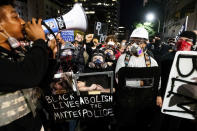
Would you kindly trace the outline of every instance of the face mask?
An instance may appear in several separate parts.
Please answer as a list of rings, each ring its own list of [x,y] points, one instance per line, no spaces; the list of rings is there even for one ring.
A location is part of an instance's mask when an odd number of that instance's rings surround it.
[[[180,40],[176,43],[177,51],[191,51],[191,49],[192,45],[184,40]]]
[[[130,52],[132,55],[139,56],[143,51],[140,47],[140,46],[135,43],[131,45],[133,46],[130,47]]]
[[[110,52],[107,52],[106,54],[107,56],[111,56]]]
[[[13,49],[16,49],[16,48],[20,47],[21,44],[20,43],[18,40],[13,37],[12,37],[7,33],[7,31],[4,30],[4,33],[0,32],[0,34],[7,39],[10,45]],[[5,33],[5,34],[4,34]]]
[[[120,44],[123,46],[125,46],[127,44],[124,42]]]
[[[72,56],[73,53],[72,52],[70,49],[66,49],[68,50],[64,50],[61,54],[61,56]]]
[[[107,68],[107,63],[102,62],[101,60],[97,59],[97,60],[93,62],[89,62],[89,67],[92,68],[99,69],[103,69]]]
[[[155,43],[159,45],[160,43],[161,45],[161,40],[155,40]]]
[[[13,37],[8,37],[8,41],[10,45],[13,49],[15,49],[19,47],[20,47],[20,42],[19,42]]]
[[[97,65],[99,65],[103,62],[102,61],[98,59],[95,61],[93,62]]]
[[[114,42],[110,41],[106,44],[114,46],[116,44]]]

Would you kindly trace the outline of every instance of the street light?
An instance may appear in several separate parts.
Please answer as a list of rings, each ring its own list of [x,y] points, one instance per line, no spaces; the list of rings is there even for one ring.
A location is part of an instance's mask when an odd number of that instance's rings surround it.
[[[148,13],[146,16],[146,20],[151,22],[154,21],[155,17],[156,16],[152,13]],[[160,21],[158,17],[156,17],[156,18],[158,22],[158,34],[160,31]]]

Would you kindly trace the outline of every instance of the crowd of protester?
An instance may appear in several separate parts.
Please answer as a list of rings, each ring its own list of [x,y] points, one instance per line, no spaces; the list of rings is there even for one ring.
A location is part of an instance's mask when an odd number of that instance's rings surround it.
[[[170,38],[162,42],[160,34],[156,34],[154,37],[150,38],[148,36],[148,32],[143,28],[136,28],[132,33],[129,39],[127,40],[118,41],[115,35],[108,35],[104,42],[99,42],[99,39],[92,34],[88,34],[84,37],[82,34],[82,38],[80,41],[76,40],[72,42],[68,42],[62,41],[61,37],[58,38],[61,42],[61,47],[60,58],[62,62],[62,68],[64,72],[85,73],[95,72],[114,71],[115,78],[114,79],[114,83],[116,90],[115,100],[117,100],[116,104],[120,104],[117,99],[122,99],[123,95],[119,96],[118,89],[118,79],[117,75],[120,68],[123,67],[155,67],[159,66],[161,70],[161,74],[160,85],[157,86],[158,92],[157,96],[155,100],[155,105],[151,105],[150,103],[142,103],[145,101],[138,98],[140,97],[144,97],[139,94],[133,94],[125,93],[124,95],[129,97],[129,100],[133,99],[134,100],[138,99],[136,102],[140,105],[133,104],[135,103],[133,100],[132,106],[135,105],[135,108],[136,109],[129,107],[129,103],[126,102],[127,100],[120,102],[126,107],[122,108],[119,105],[115,106],[115,118],[111,119],[103,118],[105,119],[85,120],[74,120],[67,123],[75,123],[71,127],[75,128],[77,127],[81,129],[77,129],[84,131],[99,130],[114,130],[119,131],[133,128],[133,130],[138,129],[142,130],[159,131],[169,131],[174,130],[181,131],[184,127],[189,126],[188,129],[194,130],[196,129],[194,121],[184,119],[173,116],[165,115],[161,113],[161,110],[163,99],[166,89],[167,82],[173,60],[176,52],[186,50],[196,50],[191,46],[195,45],[196,35],[193,31],[186,31],[181,34],[179,40],[176,42],[175,38]],[[131,49],[135,43],[136,44],[141,47],[143,54],[135,54],[138,52],[132,52]],[[54,127],[48,127],[51,128],[55,128],[54,130],[60,127],[65,128],[64,124],[61,124]],[[142,86],[145,82],[140,81],[138,86]],[[182,42],[185,43],[185,42],[189,43],[190,47],[184,45]],[[145,32],[147,32],[147,36],[141,35]],[[149,57],[148,60],[144,59],[146,55]],[[97,127],[98,123],[102,125],[102,127]],[[117,110],[116,107],[120,110],[122,110],[122,113]],[[135,30],[138,34],[135,34]],[[145,104],[147,104],[147,109]],[[139,105],[144,106],[139,107]],[[133,112],[131,114],[128,112]],[[152,106],[151,108],[148,106]],[[182,125],[184,122],[184,126]]]
[[[8,1],[1,2],[0,8],[2,11],[0,14],[0,69],[1,76],[0,101],[0,130],[5,131],[23,130],[24,131],[37,131],[41,130],[52,131],[62,131],[67,130],[72,131],[76,130],[81,131],[119,131],[126,130],[161,131],[182,131],[186,128],[191,131],[196,130],[196,124],[194,120],[189,120],[168,115],[162,114],[161,109],[168,79],[174,57],[177,51],[195,51],[196,39],[196,34],[192,31],[186,31],[182,32],[178,40],[174,38],[168,38],[167,41],[162,41],[159,33],[152,37],[149,37],[147,30],[143,28],[137,28],[132,31],[130,38],[119,41],[114,34],[106,36],[105,41],[101,42],[98,36],[91,34],[78,34],[81,36],[72,41],[64,41],[61,36],[60,32],[56,35],[56,39],[47,39],[41,26],[41,19],[37,20],[33,18],[31,22],[25,23],[18,15],[13,7],[13,4]],[[75,74],[82,73],[114,71],[114,84],[115,92],[114,97],[115,103],[114,107],[115,115],[113,118],[100,118],[88,120],[68,120],[61,123],[56,123],[48,111],[46,105],[42,101],[42,95],[68,93],[74,90],[68,81],[72,81],[71,77],[63,77],[67,80],[56,81],[58,74],[65,72],[71,72]],[[152,85],[150,81],[137,79],[126,82],[126,86],[130,87],[125,91],[120,90],[120,86],[123,82],[120,77],[125,74],[120,73],[123,67],[132,67],[134,71],[142,68],[141,75],[153,75],[145,73],[150,69],[160,69],[160,73],[154,75],[159,75],[155,81],[154,87],[157,91],[149,90],[143,91],[141,87]],[[80,91],[98,90],[108,92],[99,85],[94,84],[89,87],[83,82],[77,82]],[[25,38],[24,31],[25,30],[27,37],[32,43],[20,41]],[[59,90],[62,84],[69,88],[63,90]],[[14,48],[19,42],[21,46]],[[155,99],[149,99],[152,94]],[[38,98],[40,103],[36,103]],[[42,89],[41,91],[38,86]]]

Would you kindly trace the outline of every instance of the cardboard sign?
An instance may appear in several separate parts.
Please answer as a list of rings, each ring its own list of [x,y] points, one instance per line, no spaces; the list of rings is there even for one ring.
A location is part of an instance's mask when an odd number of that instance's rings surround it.
[[[113,107],[113,96],[108,94],[94,95],[84,95],[79,96],[75,93],[71,94],[67,94],[51,95],[47,95],[46,94],[45,99],[48,105],[50,112],[53,117],[55,121],[59,121],[73,119],[93,118],[108,117],[114,116],[113,110],[112,105]]]
[[[105,23],[97,22],[95,23],[94,32],[95,36],[97,36],[99,40],[100,43],[105,41],[106,36],[107,38],[108,29],[108,25]]]
[[[165,94],[162,109],[162,113],[188,119],[195,119],[196,115],[197,101],[197,72],[196,68],[197,52],[195,51],[178,51],[175,56],[171,69],[169,77]]]
[[[63,30],[65,31],[61,31],[61,36],[64,41],[70,42],[74,41],[74,31],[72,30]]]
[[[63,73],[55,74],[54,76],[54,80],[50,85],[52,92],[44,95],[44,102],[46,103],[49,114],[50,113],[54,120],[58,122],[61,121],[73,119],[95,118],[106,117],[110,117],[114,116],[113,109],[113,93],[116,89],[113,89],[113,71],[107,71],[109,72],[104,72],[84,73],[74,74],[67,72],[68,73]],[[76,88],[75,90],[73,89]]]

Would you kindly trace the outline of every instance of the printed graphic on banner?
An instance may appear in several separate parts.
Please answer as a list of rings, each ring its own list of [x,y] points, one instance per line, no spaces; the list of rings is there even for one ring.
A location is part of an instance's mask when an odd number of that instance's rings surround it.
[[[56,21],[58,25],[60,30],[67,28],[66,27],[64,21],[62,17],[58,17],[57,16]]]
[[[70,42],[74,41],[74,30],[64,30],[62,31],[61,32],[61,36],[64,41]]]
[[[46,24],[48,26],[49,26],[50,29],[54,32],[58,32],[59,31],[58,26],[56,20],[52,18],[53,19],[43,20]],[[46,29],[46,27],[42,25],[42,26],[46,35],[47,34],[50,32]]]
[[[80,92],[84,92],[87,91],[89,95],[90,94],[95,94],[99,93],[97,94],[106,93],[112,93],[116,90],[113,87],[113,72],[111,71],[107,71],[109,72],[102,72],[86,73],[77,74],[75,75],[76,79],[76,82],[77,88]]]
[[[69,93],[77,90],[74,88],[76,88],[73,81],[73,73],[71,72],[65,72],[63,73],[59,73],[55,74],[53,79],[51,83],[50,84],[50,88],[53,95],[60,94]]]
[[[197,111],[197,72],[196,68],[197,52],[193,51],[178,51],[175,56],[170,73],[168,81],[164,99],[162,108],[162,112],[166,114],[189,119],[195,119]]]
[[[94,118],[106,117],[110,117],[114,116],[113,109],[113,96],[108,94],[95,95],[81,96],[75,95],[77,94],[65,93],[67,94],[53,95],[49,95],[45,96],[45,99],[49,107],[50,111],[55,121],[60,121],[72,119]]]
[[[94,28],[94,32],[95,36],[97,36],[99,40],[99,42],[104,42],[106,37],[107,37],[108,29],[108,25],[106,23],[96,22]]]
[[[57,79],[56,81],[51,83],[50,85],[52,89],[55,87],[55,91],[52,91],[52,93],[45,95],[44,99],[47,106],[48,111],[53,117],[54,121],[59,122],[67,120],[75,119],[94,118],[106,117],[110,117],[114,116],[113,107],[113,94],[111,94],[115,91],[113,88],[113,73],[114,72],[111,71],[107,72],[86,73],[78,74],[74,74],[73,79],[71,83],[70,77],[71,79],[71,74],[65,74],[65,73],[62,75],[56,74],[54,78]],[[90,86],[88,85],[91,85],[96,88],[90,90]],[[78,89],[75,90],[71,88],[72,86]],[[83,88],[80,92],[79,94],[79,88]],[[65,75],[70,78],[65,79]],[[63,83],[62,84],[63,81],[68,81]],[[84,87],[78,87],[82,85]],[[84,83],[78,83],[80,82],[78,81],[82,82]],[[89,79],[93,79],[94,80],[89,80]],[[71,84],[73,81],[72,85]]]

